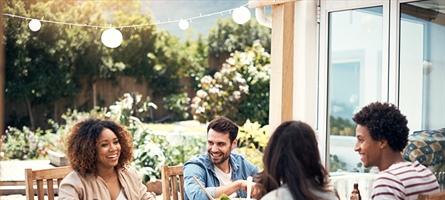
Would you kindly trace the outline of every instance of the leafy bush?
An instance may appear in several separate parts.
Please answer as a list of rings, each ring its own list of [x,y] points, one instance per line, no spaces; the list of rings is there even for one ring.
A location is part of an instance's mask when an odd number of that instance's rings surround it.
[[[196,92],[196,96],[192,100],[192,109],[193,117],[204,124],[217,116],[225,116],[239,123],[243,123],[248,119],[264,124],[268,123],[269,104],[270,64],[270,55],[264,49],[260,43],[256,40],[251,47],[246,48],[244,52],[235,52],[223,65],[220,71],[211,76],[206,76],[201,79],[200,89]]]
[[[171,112],[173,116],[172,119],[176,121],[178,121],[188,119],[189,115],[188,110],[189,110],[190,100],[187,93],[183,92],[185,93],[173,94],[169,95],[163,98],[164,103],[163,106],[165,109]]]
[[[153,181],[161,177],[160,171],[162,166],[165,162],[165,158],[164,153],[161,148],[161,145],[153,141],[153,135],[152,131],[144,127],[142,123],[136,118],[132,118],[133,122],[127,128],[133,135],[134,155],[134,159],[132,164],[142,175],[143,182],[146,182],[150,180]]]
[[[242,154],[251,162],[256,165],[262,170],[263,168],[263,164],[262,160],[263,156],[263,152],[266,146],[269,139],[269,125],[262,126],[257,122],[252,123],[248,119],[245,124],[241,126],[238,134],[238,152]]]
[[[6,160],[17,159],[19,160],[36,159],[42,158],[46,155],[48,148],[43,137],[44,133],[40,128],[35,131],[31,131],[28,127],[23,127],[22,130],[14,127],[8,127],[4,135],[1,136],[2,146],[3,152],[1,152],[0,160]]]
[[[185,135],[180,132],[175,132],[177,133],[173,133],[166,135],[155,135],[155,139],[154,139],[156,143],[160,144],[161,148],[164,153],[166,160],[165,164],[170,166],[177,165],[182,165],[195,155],[205,153],[206,140],[206,136],[197,136]]]

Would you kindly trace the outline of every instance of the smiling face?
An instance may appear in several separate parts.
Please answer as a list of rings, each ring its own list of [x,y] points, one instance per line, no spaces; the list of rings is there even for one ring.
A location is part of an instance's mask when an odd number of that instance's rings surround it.
[[[382,158],[382,153],[381,142],[379,141],[374,140],[371,136],[367,127],[361,125],[357,125],[356,131],[356,135],[357,141],[354,150],[359,153],[360,156],[364,166],[365,167],[379,166],[381,162]]]
[[[115,133],[113,132],[109,129],[106,128],[101,131],[96,147],[98,153],[97,158],[98,162],[97,163],[98,168],[114,168],[118,163],[119,158],[121,150],[121,147],[118,139]]]
[[[224,133],[218,132],[212,129],[210,129],[207,135],[207,151],[210,157],[211,162],[216,166],[218,167],[222,165],[228,165],[228,159],[234,146],[235,148],[237,143],[237,142],[236,138],[231,144],[230,140],[229,135],[228,133]]]

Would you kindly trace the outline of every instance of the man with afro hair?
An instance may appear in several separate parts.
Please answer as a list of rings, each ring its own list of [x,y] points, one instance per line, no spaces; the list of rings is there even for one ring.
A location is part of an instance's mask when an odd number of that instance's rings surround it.
[[[377,166],[380,172],[373,183],[370,199],[417,199],[418,195],[430,193],[439,192],[439,185],[435,177],[429,169],[417,162],[408,162],[404,160],[401,153],[407,144],[409,131],[407,124],[408,122],[406,118],[395,105],[387,103],[374,102],[362,108],[359,112],[354,115],[353,120],[357,125],[356,130],[356,135],[357,141],[354,150],[359,153],[362,162],[365,167]]]

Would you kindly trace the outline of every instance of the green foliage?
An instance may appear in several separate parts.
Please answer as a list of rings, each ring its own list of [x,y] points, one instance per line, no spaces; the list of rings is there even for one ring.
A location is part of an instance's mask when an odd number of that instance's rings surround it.
[[[22,130],[14,127],[8,127],[4,135],[1,136],[2,146],[3,151],[0,155],[0,160],[7,160],[16,159],[20,160],[35,159],[43,158],[48,150],[43,138],[44,132],[40,128],[35,131],[31,131],[28,127],[23,127]]]
[[[253,123],[248,119],[244,125],[240,127],[238,135],[238,151],[242,154],[246,156],[247,160],[258,166],[262,170],[263,168],[263,160],[262,162],[263,152],[269,139],[269,125],[262,126],[257,122]]]
[[[173,115],[173,120],[176,121],[181,121],[187,119],[189,116],[189,110],[190,98],[189,98],[187,93],[183,92],[185,93],[173,94],[164,97],[163,99],[164,103],[163,105],[166,110],[170,111]]]
[[[200,89],[197,91],[196,95],[192,100],[192,111],[194,118],[203,123],[207,122],[218,116],[226,116],[239,123],[244,123],[248,118],[253,121],[257,121],[261,124],[268,124],[270,76],[270,56],[257,40],[252,47],[246,48],[245,52],[235,52],[223,65],[220,71],[211,76],[206,76],[201,79]]]
[[[270,52],[271,36],[271,29],[264,26],[260,25],[254,20],[250,20],[246,23],[242,25],[237,24],[230,18],[217,20],[217,27],[211,29],[208,38],[209,50],[209,54],[213,56],[218,57],[225,54],[229,54],[238,51],[243,51],[245,48],[254,43],[254,41],[260,41],[261,45],[264,47],[266,52]]]
[[[200,34],[196,42],[191,41],[187,41],[185,45],[186,46],[183,52],[186,54],[185,57],[187,59],[182,59],[180,63],[186,63],[191,66],[185,69],[185,73],[187,76],[193,79],[191,86],[196,92],[201,78],[205,76],[209,71],[207,67],[209,62],[208,46],[202,38],[202,35]]]
[[[134,160],[132,164],[142,175],[143,182],[146,182],[150,180],[154,181],[157,177],[159,179],[161,176],[160,171],[162,166],[165,162],[165,157],[160,145],[160,144],[154,142],[153,140],[154,134],[148,129],[144,128],[141,122],[136,118],[132,118],[135,120],[127,128],[133,135],[133,144],[135,148],[134,155]]]
[[[331,135],[335,135],[354,136],[355,134],[355,125],[351,123],[349,119],[338,117],[333,117],[331,114],[330,119],[330,123]]]
[[[206,136],[186,135],[179,131],[176,132],[172,132],[168,134],[164,135],[155,135],[154,141],[158,144],[160,144],[161,148],[164,153],[166,160],[165,164],[170,166],[179,165],[183,165],[187,161],[193,156],[198,154],[202,154],[205,150],[206,140]]]
[[[345,171],[346,171],[346,163],[341,161],[341,159],[340,161],[337,155],[330,155],[330,172]]]
[[[105,47],[100,40],[103,28],[80,27],[76,26],[70,27],[52,23],[43,23],[41,29],[36,32],[29,31],[28,21],[19,18],[5,17],[5,34],[4,41],[6,49],[6,81],[5,86],[6,102],[27,105],[30,118],[26,124],[34,127],[32,116],[44,117],[40,113],[32,115],[34,108],[44,105],[47,113],[54,114],[54,102],[61,100],[68,100],[72,109],[80,109],[73,106],[81,88],[91,89],[98,80],[107,79],[117,85],[118,76],[132,76],[135,82],[145,81],[152,90],[151,96],[156,97],[179,93],[184,86],[180,80],[185,77],[189,77],[196,81],[205,74],[205,68],[207,61],[207,47],[201,37],[196,42],[188,41],[186,45],[180,43],[178,38],[164,31],[158,31],[155,26],[128,27],[120,29],[123,35],[123,42],[118,48],[112,49]],[[25,16],[45,16],[45,19],[60,21],[76,24],[86,24],[118,26],[132,24],[149,24],[153,23],[149,13],[142,13],[140,1],[75,1],[61,3],[57,1],[50,1],[30,2],[18,0],[6,0],[4,12]],[[46,119],[59,117],[45,114]],[[89,111],[91,107],[85,106],[81,111]],[[7,124],[18,120],[11,119]],[[96,97],[85,97],[89,100]],[[191,83],[195,88],[197,83]]]

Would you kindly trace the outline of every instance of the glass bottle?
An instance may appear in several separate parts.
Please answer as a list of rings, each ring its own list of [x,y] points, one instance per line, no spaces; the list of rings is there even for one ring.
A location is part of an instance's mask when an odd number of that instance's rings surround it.
[[[350,200],[361,200],[361,197],[360,192],[358,187],[358,183],[354,183],[354,187],[351,193]]]

